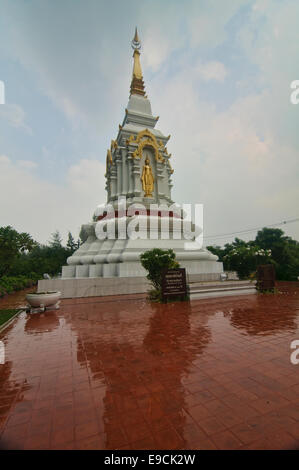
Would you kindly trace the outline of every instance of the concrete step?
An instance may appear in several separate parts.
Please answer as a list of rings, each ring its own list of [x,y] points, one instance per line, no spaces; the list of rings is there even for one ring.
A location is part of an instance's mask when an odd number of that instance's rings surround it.
[[[234,287],[251,286],[255,286],[255,282],[251,282],[247,280],[243,281],[235,280],[237,281],[220,281],[200,282],[188,282],[190,289],[213,288],[218,287],[223,288]]]
[[[255,282],[245,281],[238,281],[228,282],[224,281],[224,282],[197,283],[193,283],[189,284],[190,300],[203,298],[214,297],[228,296],[235,295],[243,295],[254,294],[257,292],[255,286]]]

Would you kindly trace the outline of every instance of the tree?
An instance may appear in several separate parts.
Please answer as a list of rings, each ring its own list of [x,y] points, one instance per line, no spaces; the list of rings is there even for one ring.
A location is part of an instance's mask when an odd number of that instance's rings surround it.
[[[299,243],[291,238],[285,235],[281,229],[269,228],[264,228],[258,232],[255,241],[256,244],[262,248],[267,249],[271,249],[272,254],[272,258],[275,264],[276,270],[276,278],[282,280],[297,280],[299,273]]]
[[[226,254],[223,258],[225,265],[226,269],[231,270],[237,272],[240,279],[247,279],[250,275],[256,271],[258,265],[271,263],[271,250],[265,250],[256,246],[251,246],[247,244],[243,245],[239,244],[239,246],[235,247]]]
[[[280,229],[269,228],[265,227],[257,233],[255,240],[255,243],[262,248],[266,249],[270,249],[272,250],[274,246],[278,243],[284,242],[288,237],[284,236],[284,232]]]
[[[224,270],[236,270],[241,278],[246,278],[255,270],[257,265],[270,262],[274,264],[276,272],[276,278],[279,280],[294,281],[298,279],[299,273],[299,242],[285,235],[281,229],[271,228],[265,227],[257,233],[255,240],[246,242],[237,238],[231,243],[227,243],[223,248],[219,246],[207,246],[208,250],[217,255],[224,264]],[[271,249],[271,256],[268,254]]]
[[[74,253],[74,252],[78,247],[78,242],[75,242],[74,238],[69,230],[68,235],[68,239],[66,247],[70,252],[70,254]]]
[[[32,237],[27,233],[23,232],[19,233],[10,226],[0,227],[0,277],[6,274],[9,270],[11,266],[21,254],[32,250],[36,244]]]
[[[62,246],[62,239],[60,234],[58,230],[51,234],[52,238],[49,243],[50,246],[54,248],[61,248]]]

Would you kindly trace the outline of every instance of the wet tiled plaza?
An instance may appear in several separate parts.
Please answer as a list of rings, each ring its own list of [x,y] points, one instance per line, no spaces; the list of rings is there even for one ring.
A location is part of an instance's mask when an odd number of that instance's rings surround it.
[[[149,303],[143,295],[63,300],[60,309],[40,314],[29,315],[23,312],[0,336],[5,345],[6,361],[0,368],[0,449],[299,449],[299,365],[292,364],[290,344],[293,340],[299,340],[299,283],[279,284],[279,294],[241,296],[173,303],[165,305]]]

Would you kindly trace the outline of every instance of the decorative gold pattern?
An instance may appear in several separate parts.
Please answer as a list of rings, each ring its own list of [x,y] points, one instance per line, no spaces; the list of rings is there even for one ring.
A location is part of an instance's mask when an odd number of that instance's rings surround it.
[[[165,149],[166,150],[164,150],[166,154],[168,157],[169,158],[170,158],[172,154],[169,154],[166,146]]]
[[[113,165],[113,163],[112,154],[110,149],[107,150],[106,163],[106,173],[105,177],[107,174],[109,165]]]
[[[118,145],[116,141],[115,140],[111,140],[111,148],[110,146],[111,151],[114,149],[118,148]]]
[[[159,150],[159,146],[155,136],[147,129],[140,131],[137,135],[135,139],[133,135],[131,135],[127,141],[129,143],[134,143],[138,144],[138,146],[136,150],[132,153],[133,158],[142,158],[142,152],[144,147],[150,147],[154,149],[156,161],[163,162],[164,162],[164,158],[161,155]],[[144,140],[142,139],[147,138]]]
[[[109,148],[107,151],[107,159],[111,165],[112,164],[113,164],[112,156],[111,151]]]
[[[144,136],[148,137],[152,140],[157,144],[156,138],[147,128],[138,133],[136,138],[136,142],[139,143]]]
[[[174,171],[168,159],[167,162],[170,169],[172,175],[174,172]]]
[[[137,148],[133,154],[133,158],[142,158],[142,152],[144,147],[150,147],[154,149],[155,157],[157,161],[162,161],[163,163],[163,156],[162,158],[157,147],[153,141],[149,139],[147,139],[142,141],[141,141]]]
[[[131,144],[130,143],[135,141],[135,137],[133,134],[131,135],[130,136],[127,140],[127,142],[126,140],[127,144]]]
[[[141,178],[143,190],[145,194],[143,195],[146,197],[153,197],[152,195],[154,188],[154,178],[152,173],[152,169],[150,165],[150,162],[148,158],[146,158]]]

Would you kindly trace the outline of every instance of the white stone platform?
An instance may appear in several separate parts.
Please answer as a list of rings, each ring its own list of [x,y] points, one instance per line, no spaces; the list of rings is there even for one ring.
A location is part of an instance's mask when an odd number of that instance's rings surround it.
[[[190,300],[202,299],[212,297],[236,296],[243,295],[249,295],[257,293],[256,287],[256,283],[245,280],[246,281],[232,280],[233,281],[205,282],[193,282],[189,283],[190,295]]]
[[[118,295],[145,293],[151,288],[149,281],[144,277],[135,277],[119,278],[115,277],[105,278],[96,278],[74,278],[64,279],[60,278],[47,280],[43,279],[38,281],[38,292],[57,290],[62,292],[62,298],[72,298],[97,296]],[[213,283],[224,285],[230,281],[219,282],[220,273],[204,273],[202,274],[192,274],[188,276],[187,281],[193,287],[198,286],[198,283],[209,281],[209,285]],[[230,279],[235,279],[236,275],[233,273],[228,273]]]

